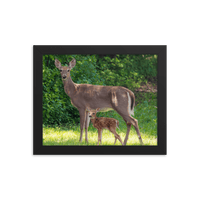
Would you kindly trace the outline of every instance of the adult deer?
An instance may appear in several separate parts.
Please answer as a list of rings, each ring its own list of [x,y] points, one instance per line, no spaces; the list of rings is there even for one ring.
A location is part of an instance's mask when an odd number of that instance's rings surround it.
[[[70,62],[68,67],[66,66],[62,66],[59,60],[55,59],[55,65],[60,71],[62,80],[64,85],[64,89],[67,94],[71,99],[71,103],[79,110],[80,118],[80,127],[81,131],[80,136],[80,143],[82,140],[83,130],[85,126],[85,140],[88,144],[88,139],[87,132],[90,120],[87,108],[89,108],[93,110],[99,108],[100,108],[102,113],[109,110],[114,110],[120,114],[123,118],[127,125],[127,131],[126,136],[124,141],[124,145],[126,145],[131,127],[133,125],[136,131],[141,145],[143,145],[142,139],[139,130],[138,121],[131,116],[131,114],[134,115],[135,96],[133,92],[123,87],[119,86],[105,86],[86,84],[75,84],[72,80],[70,74],[71,69],[76,66],[76,60],[74,59]]]

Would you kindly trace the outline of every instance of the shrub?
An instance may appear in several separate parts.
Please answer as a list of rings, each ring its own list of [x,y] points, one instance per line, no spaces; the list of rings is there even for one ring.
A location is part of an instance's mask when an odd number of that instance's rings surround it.
[[[62,80],[61,79],[59,70],[55,66],[54,61],[55,63],[55,58],[59,59],[63,66],[70,62],[73,57],[77,60],[76,68],[75,66],[72,70],[71,73],[72,80],[76,83],[82,83],[102,85],[104,84],[103,79],[101,79],[95,67],[96,61],[95,56],[71,55],[44,55],[43,58],[43,124],[56,124],[71,123],[75,123],[79,122],[79,113],[77,109],[72,106],[69,96],[65,93]]]
[[[69,96],[65,93],[59,70],[56,68],[54,63],[56,58],[62,63],[62,66],[68,65],[68,64],[74,57],[77,62],[75,67],[71,71],[71,77],[74,83],[82,83],[98,85],[102,85],[123,86],[128,88],[134,92],[135,88],[139,88],[141,84],[146,82],[150,80],[156,80],[157,74],[157,55],[43,55],[43,124],[62,124],[66,123],[70,124],[79,123],[79,113],[77,109],[72,106]]]

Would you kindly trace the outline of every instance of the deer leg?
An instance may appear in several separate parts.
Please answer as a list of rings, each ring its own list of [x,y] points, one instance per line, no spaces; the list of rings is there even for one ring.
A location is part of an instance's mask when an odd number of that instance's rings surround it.
[[[104,130],[101,130],[100,135],[100,146],[102,143],[102,131]]]
[[[124,141],[124,145],[126,143],[128,139],[128,135],[130,130],[129,131],[128,125],[131,123],[134,127],[137,133],[138,137],[139,140],[141,145],[143,145],[142,138],[141,137],[139,128],[137,119],[134,118],[130,116],[129,121],[128,119],[129,122],[127,124],[127,130],[126,137]],[[131,125],[130,126],[131,128]]]
[[[114,145],[115,145],[117,138],[115,136],[115,140]]]
[[[126,145],[128,138],[131,127],[131,123],[127,123],[127,131],[126,136],[124,141],[124,145]]]
[[[79,109],[80,119],[80,130],[81,128],[80,138],[79,142],[83,142],[82,141],[83,130],[85,125],[85,121],[86,115],[85,117],[86,114],[85,109],[81,109],[80,111]]]
[[[135,123],[135,125],[133,125],[137,133],[138,137],[139,140],[141,145],[143,145],[143,143],[139,129],[138,122],[137,120],[133,118]]]
[[[86,110],[86,114],[85,127],[85,140],[88,144],[88,134],[87,133],[89,125],[90,120],[89,116],[89,112],[87,111]]]
[[[115,136],[115,142],[114,142],[114,146],[117,140],[117,137]],[[116,127],[120,128],[117,125]],[[115,129],[117,129],[115,128]],[[116,131],[116,130],[115,130]]]
[[[123,146],[123,143],[120,136],[118,135],[116,131],[111,129],[110,131],[114,134],[116,140],[116,137],[120,142]]]
[[[101,130],[98,130],[98,142],[97,144],[98,146],[101,139]]]
[[[117,141],[117,137],[115,135],[115,139],[114,146]]]

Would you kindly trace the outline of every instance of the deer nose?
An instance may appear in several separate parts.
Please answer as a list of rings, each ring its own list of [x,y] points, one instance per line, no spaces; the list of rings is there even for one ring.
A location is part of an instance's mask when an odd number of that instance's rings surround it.
[[[89,117],[92,117],[90,114]]]
[[[67,78],[65,77],[67,76],[63,76],[63,79]]]

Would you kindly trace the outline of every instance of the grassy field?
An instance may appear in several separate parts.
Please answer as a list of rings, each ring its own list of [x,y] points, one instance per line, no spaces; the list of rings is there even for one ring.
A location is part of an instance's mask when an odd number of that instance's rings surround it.
[[[144,101],[136,106],[134,110],[134,116],[138,121],[141,135],[144,145],[157,145],[157,101],[154,97],[148,101]],[[80,124],[76,125],[65,124],[61,126],[53,126],[43,125],[43,145],[51,146],[58,145],[87,145],[85,142],[85,134],[83,134],[83,139],[82,143],[79,142],[80,132]],[[117,129],[117,133],[119,134],[123,142],[126,134],[127,127],[123,119],[116,111],[110,111],[105,113],[97,113],[97,117],[111,117],[119,120],[119,129]],[[97,130],[93,127],[91,121],[88,130],[88,135],[89,145],[96,145],[98,140],[98,135]],[[102,136],[102,145],[113,145],[115,139],[113,134],[104,128]],[[127,145],[140,145],[136,132],[132,125],[128,140]],[[115,145],[121,145],[118,139]]]

